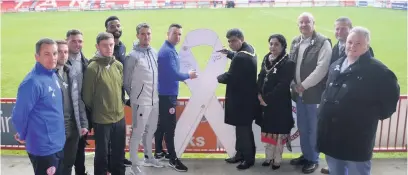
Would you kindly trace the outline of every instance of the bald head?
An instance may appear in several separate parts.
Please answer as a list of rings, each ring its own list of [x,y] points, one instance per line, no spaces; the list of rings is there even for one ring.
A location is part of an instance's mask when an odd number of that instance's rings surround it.
[[[298,20],[300,20],[302,18],[306,18],[310,20],[310,21],[314,23],[314,18],[312,14],[308,12],[304,12],[299,15]]]

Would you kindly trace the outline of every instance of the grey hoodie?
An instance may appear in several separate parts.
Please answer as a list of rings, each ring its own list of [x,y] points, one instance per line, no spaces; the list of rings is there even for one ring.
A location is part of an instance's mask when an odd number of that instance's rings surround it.
[[[144,48],[140,47],[139,43],[135,42],[132,50],[129,54],[125,59],[124,64],[124,87],[127,93],[130,97],[131,104],[142,105],[152,105],[158,102],[158,74],[157,67],[158,69],[157,60],[157,53],[155,49],[150,47]]]

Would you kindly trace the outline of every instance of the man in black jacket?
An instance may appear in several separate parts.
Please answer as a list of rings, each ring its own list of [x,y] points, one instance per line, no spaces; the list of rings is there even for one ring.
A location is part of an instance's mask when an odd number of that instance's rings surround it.
[[[318,123],[317,146],[319,151],[325,154],[328,165],[332,174],[341,175],[353,174],[365,175],[369,175],[371,170],[371,161],[378,121],[389,118],[396,110],[396,106],[399,100],[400,90],[395,74],[379,61],[371,56],[369,51],[370,33],[366,28],[360,27],[355,27],[350,32],[347,38],[346,47],[346,56],[339,59],[333,63],[329,69],[329,74],[326,89],[323,94],[319,112]]]
[[[346,56],[345,49],[346,41],[350,31],[352,28],[352,21],[347,17],[339,17],[335,22],[335,36],[338,41],[334,46],[332,52],[332,54],[330,64],[331,64],[336,61],[342,57]],[[325,174],[329,174],[329,170],[328,167],[326,167],[321,169],[321,173]],[[374,57],[374,53],[371,47],[369,47],[369,51],[372,57]],[[327,81],[327,77],[326,75],[325,81]]]
[[[235,148],[237,152],[235,156],[225,160],[229,163],[235,163],[242,162],[236,167],[239,169],[247,169],[254,165],[255,155],[255,146],[254,137],[252,129],[252,124],[254,119],[255,109],[255,105],[257,101],[257,58],[253,47],[248,44],[244,41],[244,37],[242,31],[238,29],[232,29],[228,31],[226,36],[228,40],[229,46],[234,52],[224,49],[220,51],[225,54],[232,60],[229,71],[217,77],[219,83],[226,84],[225,109],[225,123],[236,126],[236,144]]]
[[[88,59],[86,59],[82,52],[83,42],[83,36],[82,32],[76,29],[73,29],[68,31],[66,35],[66,39],[68,46],[68,52],[69,52],[67,64],[71,66],[72,68],[76,70],[77,74],[78,86],[82,89],[83,72],[86,68],[88,64]],[[74,165],[75,167],[75,173],[78,175],[87,175],[85,164],[85,148],[88,142],[86,142],[88,134],[86,134],[79,139],[77,153]],[[88,121],[92,121],[90,118],[90,111],[86,110],[87,117]],[[88,130],[90,131],[92,127],[92,122],[89,122]]]

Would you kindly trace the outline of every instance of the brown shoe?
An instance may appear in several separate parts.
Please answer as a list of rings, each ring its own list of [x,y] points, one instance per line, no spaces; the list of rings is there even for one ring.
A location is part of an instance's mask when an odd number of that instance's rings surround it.
[[[329,172],[329,168],[327,167],[323,168],[321,170],[322,175],[323,174],[331,174]]]

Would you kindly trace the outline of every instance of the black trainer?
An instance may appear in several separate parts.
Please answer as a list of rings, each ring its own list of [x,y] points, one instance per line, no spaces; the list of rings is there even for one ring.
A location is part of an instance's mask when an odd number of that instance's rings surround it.
[[[305,174],[310,174],[314,172],[318,167],[319,165],[317,163],[307,162],[302,168],[302,172]]]
[[[124,161],[124,163],[125,167],[129,167],[132,166],[132,162],[129,160],[125,158]]]
[[[155,153],[154,156],[155,159],[161,160],[166,159],[164,160],[169,160],[169,154],[164,152],[159,152],[161,153]]]
[[[176,170],[176,171],[181,172],[185,172],[189,169],[177,158],[176,159],[170,160],[169,161],[169,166]]]
[[[308,162],[304,157],[303,155],[301,156],[298,158],[297,158],[290,160],[290,164],[293,165],[302,165],[302,166],[308,163]]]
[[[170,160],[170,154],[169,153],[165,153],[165,160]]]

